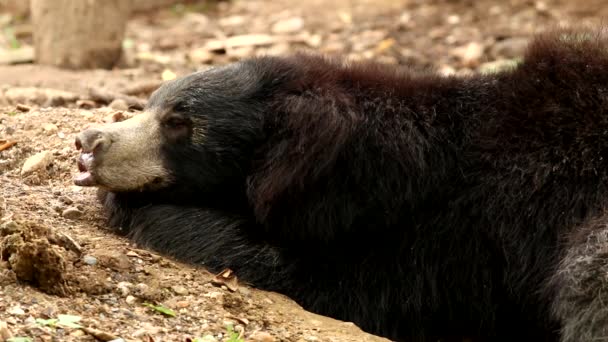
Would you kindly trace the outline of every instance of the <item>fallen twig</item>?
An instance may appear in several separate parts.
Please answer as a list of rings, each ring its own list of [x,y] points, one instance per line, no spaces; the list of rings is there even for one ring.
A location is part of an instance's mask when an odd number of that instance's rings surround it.
[[[140,110],[145,107],[146,101],[136,97],[110,91],[104,89],[96,88],[89,88],[89,96],[95,101],[102,102],[108,104],[116,99],[120,99],[125,101],[129,108]]]
[[[81,327],[81,330],[99,340],[104,341],[110,341],[119,339],[119,337],[115,335],[106,332],[93,328],[85,327]]]
[[[8,149],[18,143],[16,142],[18,141],[0,141],[0,152]]]
[[[27,105],[19,103],[16,105],[16,109],[22,112],[27,112],[31,110],[31,107]]]

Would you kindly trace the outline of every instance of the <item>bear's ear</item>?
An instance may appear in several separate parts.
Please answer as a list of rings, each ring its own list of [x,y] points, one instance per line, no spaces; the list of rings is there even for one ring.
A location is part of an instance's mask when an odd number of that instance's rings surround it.
[[[363,117],[356,107],[352,96],[342,89],[325,85],[322,89],[305,87],[303,91],[293,91],[279,98],[280,102],[273,106],[276,111],[266,122],[266,132],[268,139],[254,163],[254,173],[248,180],[248,195],[258,221],[263,223],[278,202],[282,202],[288,198],[297,198],[301,192],[314,185],[322,177],[330,172],[352,139],[357,139],[356,133],[361,125]]]

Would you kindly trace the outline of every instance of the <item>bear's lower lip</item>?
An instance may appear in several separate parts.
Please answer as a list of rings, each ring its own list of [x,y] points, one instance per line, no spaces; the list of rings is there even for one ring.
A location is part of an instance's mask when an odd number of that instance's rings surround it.
[[[74,184],[80,186],[93,186],[97,184],[94,175],[90,171],[94,158],[92,153],[82,153],[79,158],[77,162],[77,167],[80,172],[74,179]]]
[[[93,175],[88,171],[83,171],[85,172],[80,172],[74,179],[74,184],[80,186],[93,186],[97,185],[97,183]]]

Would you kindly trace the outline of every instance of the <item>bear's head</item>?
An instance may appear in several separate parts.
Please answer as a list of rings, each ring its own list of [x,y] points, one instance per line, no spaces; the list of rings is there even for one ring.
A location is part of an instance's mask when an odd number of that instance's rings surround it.
[[[258,60],[246,61],[199,72],[165,83],[151,95],[145,109],[139,114],[128,120],[86,130],[77,135],[74,143],[81,152],[78,162],[79,173],[74,180],[75,185],[99,187],[113,192],[142,191],[177,188],[184,190],[211,192],[225,190],[227,185],[239,183],[244,186],[243,180],[248,169],[254,147],[263,134],[263,112],[268,105],[266,97],[269,92],[267,88],[273,81],[264,80],[265,75]]]

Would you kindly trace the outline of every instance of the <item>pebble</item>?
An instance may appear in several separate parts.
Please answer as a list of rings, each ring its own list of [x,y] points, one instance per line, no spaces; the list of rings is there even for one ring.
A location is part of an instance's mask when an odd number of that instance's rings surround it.
[[[63,211],[61,215],[65,218],[68,219],[76,219],[80,218],[83,214],[83,212],[79,210],[80,209],[73,207],[71,207],[64,210]]]
[[[125,100],[121,99],[114,99],[109,105],[110,108],[121,111],[127,111],[129,108],[128,104]]]
[[[84,262],[89,265],[93,266],[97,264],[98,262],[96,257],[89,255],[85,255],[83,258],[83,262]]]
[[[465,67],[475,67],[480,64],[480,60],[483,55],[484,50],[483,46],[479,43],[475,42],[471,42],[463,47],[458,48],[454,50],[455,54],[461,59],[462,63]]]
[[[58,126],[52,123],[48,123],[43,125],[43,130],[48,133],[54,133],[58,132]]]
[[[190,303],[187,301],[179,301],[175,303],[177,307],[182,308],[186,308],[190,306]]]
[[[49,151],[42,151],[28,158],[23,165],[21,171],[21,176],[26,175],[39,170],[44,169],[52,162],[52,153]]]
[[[130,304],[134,304],[136,302],[136,298],[134,296],[130,295],[128,295],[125,300],[127,304],[132,305]]]
[[[130,292],[130,288],[134,285],[132,283],[126,282],[122,281],[124,282],[119,282],[117,285],[117,287],[120,291],[123,296],[127,296]]]
[[[12,315],[21,316],[25,315],[25,311],[19,306],[14,306],[7,310],[8,313]]]
[[[270,334],[266,332],[260,331],[256,331],[250,335],[250,340],[253,342],[274,342],[275,338]]]
[[[171,289],[178,295],[188,295],[189,293],[188,289],[183,286],[176,285],[171,287]]]
[[[299,31],[303,29],[304,25],[304,20],[300,17],[294,17],[277,21],[271,28],[272,32],[276,34],[281,34],[294,33]]]
[[[98,259],[100,264],[104,266],[112,269],[116,271],[126,271],[130,269],[131,265],[128,256],[118,251],[108,250],[98,250],[94,252],[96,259]]]
[[[188,58],[192,63],[197,64],[203,64],[211,62],[213,58],[213,54],[211,52],[204,48],[198,48],[193,50],[188,53]]]

